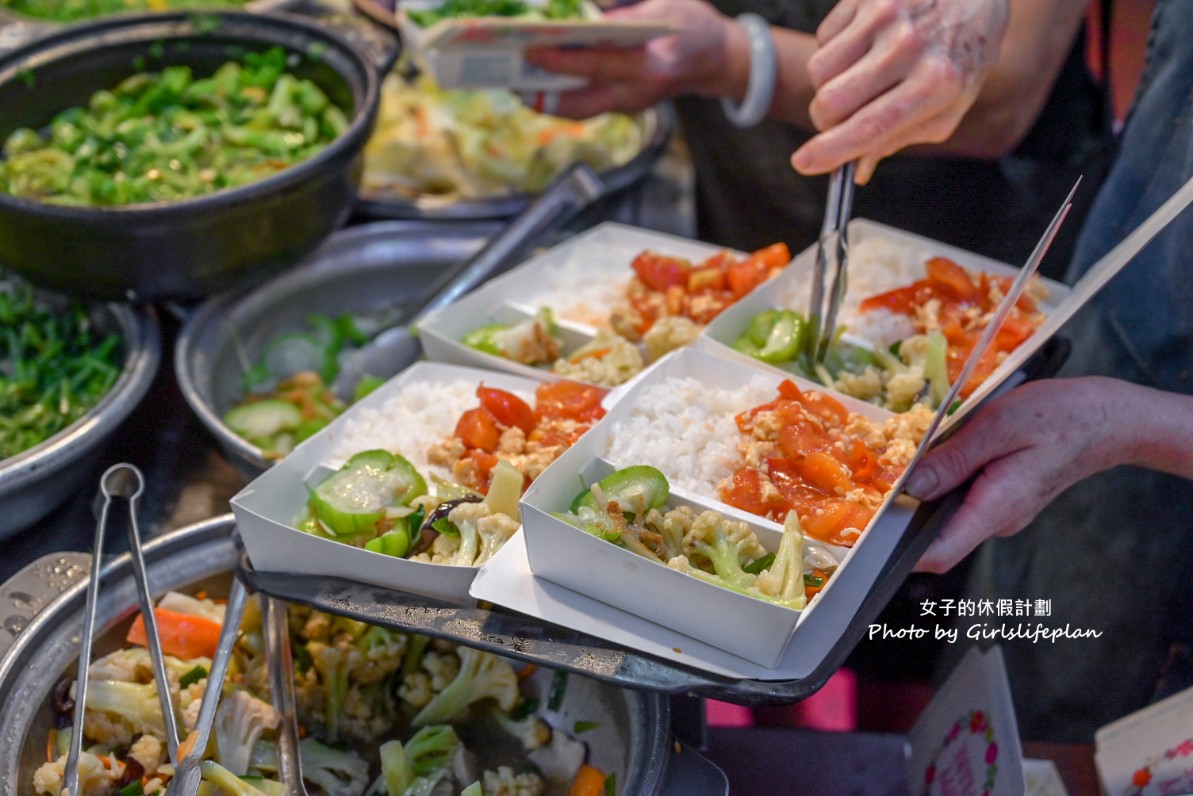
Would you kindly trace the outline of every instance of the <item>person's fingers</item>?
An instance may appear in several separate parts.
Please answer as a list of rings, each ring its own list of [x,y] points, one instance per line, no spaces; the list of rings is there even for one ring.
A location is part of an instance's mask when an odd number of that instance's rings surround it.
[[[552,111],[553,115],[576,119],[586,119],[604,113],[615,111],[630,113],[642,110],[654,104],[655,100],[634,90],[632,86],[620,84],[596,85],[561,93],[556,106]]]
[[[918,33],[909,21],[900,21],[882,35],[864,56],[818,89],[809,107],[812,123],[820,130],[826,130],[847,119],[863,107],[906,79],[913,71],[922,55],[923,47]]]
[[[623,49],[598,48],[584,49],[532,48],[526,51],[526,57],[531,63],[547,71],[583,77],[596,84],[640,81],[646,69],[648,56],[644,47]]]
[[[816,35],[818,44],[822,45],[834,38],[847,28],[857,13],[860,0],[840,0],[825,17],[817,28]]]
[[[824,85],[863,58],[870,50],[880,33],[895,21],[899,13],[896,0],[874,0],[864,13],[854,17],[847,27],[830,40],[822,44],[808,61],[808,72],[814,86],[818,88]]]
[[[793,154],[791,161],[794,168],[805,175],[826,173],[847,162],[870,154],[891,152],[888,143],[923,119],[933,118],[948,110],[960,92],[960,75],[938,61],[926,66],[922,63],[917,69],[917,77],[901,83],[838,125],[812,138]]]
[[[967,556],[986,539],[995,536],[1006,537],[1022,531],[1056,493],[1046,485],[1051,479],[1036,480],[1029,458],[1022,455],[1012,455],[995,461],[975,480],[962,504],[915,566],[916,570],[940,574],[946,572]]]

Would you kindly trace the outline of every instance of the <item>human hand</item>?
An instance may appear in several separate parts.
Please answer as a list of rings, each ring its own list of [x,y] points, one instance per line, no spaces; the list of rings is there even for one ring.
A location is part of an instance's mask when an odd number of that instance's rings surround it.
[[[1114,379],[1090,377],[1030,382],[982,407],[955,435],[929,452],[911,474],[907,491],[921,500],[936,499],[976,475],[964,502],[917,564],[918,571],[946,572],[990,536],[1007,537],[1019,532],[1058,494],[1081,479],[1118,464],[1145,460],[1138,455],[1151,420],[1149,405],[1154,405],[1156,392]]]
[[[680,33],[654,39],[638,49],[596,48],[580,50],[541,48],[528,51],[527,56],[532,63],[549,71],[580,76],[590,81],[588,86],[561,94],[555,114],[576,118],[585,118],[608,111],[635,112],[649,107],[663,99],[685,93],[715,96],[732,93],[726,86],[732,70],[727,69],[726,54],[733,38],[741,39],[748,53],[745,31],[703,0],[646,0],[640,3],[608,12],[605,17],[620,20],[646,20],[670,23],[680,29]]]
[[[816,93],[809,110],[813,123],[820,132],[792,155],[792,167],[804,174],[824,173],[852,160],[858,160],[856,182],[866,183],[880,160],[913,143],[939,143],[950,136],[976,98],[985,77],[995,62],[1008,17],[1007,0],[841,0],[816,31],[819,47],[807,65]]]

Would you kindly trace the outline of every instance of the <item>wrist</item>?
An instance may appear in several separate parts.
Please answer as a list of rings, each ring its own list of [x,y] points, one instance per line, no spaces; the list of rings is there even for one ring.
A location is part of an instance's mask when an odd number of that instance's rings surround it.
[[[719,52],[705,60],[706,73],[698,86],[693,87],[692,93],[711,98],[727,98],[734,102],[741,102],[747,92],[751,68],[751,48],[750,35],[740,21],[721,15],[722,29]]]
[[[724,113],[731,123],[738,127],[747,128],[755,126],[769,115],[778,81],[778,56],[773,34],[769,25],[762,17],[752,13],[745,13],[737,16],[735,27],[745,32],[749,48],[749,70],[744,93],[738,103],[733,96],[722,95],[721,102]]]

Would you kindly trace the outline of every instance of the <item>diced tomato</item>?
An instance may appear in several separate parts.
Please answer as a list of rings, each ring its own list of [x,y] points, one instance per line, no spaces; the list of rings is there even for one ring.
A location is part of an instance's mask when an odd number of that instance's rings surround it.
[[[769,270],[782,268],[789,264],[792,258],[787,243],[779,242],[757,250],[750,255],[750,259],[754,259],[760,262]]]
[[[495,388],[484,387],[483,382],[478,388],[476,393],[483,407],[499,422],[508,427],[516,426],[528,434],[535,427],[536,422],[533,410],[527,403],[515,395],[506,391]]]
[[[606,410],[600,405],[606,391],[590,385],[584,385],[568,381],[545,382],[536,389],[536,411],[541,418],[570,419],[581,421],[595,421],[604,416]]]
[[[724,289],[726,280],[725,272],[717,267],[702,267],[689,273],[686,286],[689,293],[695,293],[703,291],[719,291]]]
[[[878,309],[886,309],[896,313],[908,315],[913,314],[914,308],[924,303],[928,297],[928,292],[920,281],[911,285],[871,296],[866,298],[860,303],[859,307],[863,312]]]
[[[761,260],[754,258],[747,258],[740,262],[732,265],[727,269],[726,276],[727,285],[735,299],[740,299],[767,279],[768,272],[767,267]]]
[[[780,428],[779,437],[779,446],[784,456],[789,459],[795,459],[816,451],[830,449],[833,440],[813,423],[804,418],[792,422],[786,423]]]
[[[803,395],[802,403],[809,413],[830,425],[843,425],[848,421],[849,412],[840,402],[820,391],[809,391]]]
[[[763,488],[761,474],[755,469],[744,467],[734,473],[732,483],[723,493],[723,497],[727,503],[745,511],[765,517],[770,511],[781,506],[781,501],[763,500]]]
[[[477,476],[476,480],[480,485],[480,491],[487,493],[493,469],[497,466],[499,460],[497,456],[481,450],[474,449],[468,452],[467,457],[471,459],[476,463],[477,471]]]
[[[495,452],[498,446],[501,432],[498,428],[496,418],[483,406],[465,411],[456,425],[455,436],[461,440],[467,448],[473,448],[488,452]]]
[[[832,455],[818,451],[813,451],[805,456],[789,460],[791,470],[801,478],[803,482],[827,495],[843,494],[855,488],[848,472]]]
[[[954,262],[944,257],[934,257],[929,259],[925,265],[928,281],[940,294],[943,298],[958,302],[972,303],[977,301],[979,296],[977,287],[966,270]]]
[[[640,280],[648,287],[654,290],[663,291],[672,286],[686,286],[688,273],[691,269],[691,264],[684,259],[665,256],[649,250],[638,255],[634,260],[631,265]]]
[[[737,257],[732,253],[726,250],[722,250],[707,258],[699,267],[701,269],[715,269],[724,272],[738,262]]]
[[[873,515],[872,511],[858,503],[838,498],[826,498],[816,509],[801,517],[804,530],[811,536],[830,543],[851,546],[856,540],[856,534],[844,533],[850,529],[854,529],[859,532],[865,528]]]
[[[155,607],[154,614],[156,619],[159,638],[164,653],[178,658],[189,659],[204,657],[211,658],[215,655],[222,626],[214,620]],[[138,614],[128,632],[126,639],[130,643],[141,646],[147,646],[147,634],[143,616]]]
[[[798,401],[802,402],[804,395],[798,386],[791,379],[785,379],[779,384],[778,391],[780,397],[785,399]]]

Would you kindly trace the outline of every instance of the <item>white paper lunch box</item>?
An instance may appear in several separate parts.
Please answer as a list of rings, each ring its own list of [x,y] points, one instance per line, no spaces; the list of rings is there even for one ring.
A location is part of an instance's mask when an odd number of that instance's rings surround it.
[[[584,18],[567,20],[531,20],[503,17],[486,17],[445,19],[425,28],[413,22],[406,9],[429,10],[442,5],[442,0],[406,0],[397,4],[396,17],[404,45],[418,54],[440,86],[446,89],[505,88],[526,91],[562,91],[585,85],[583,78],[544,71],[525,59],[525,50],[532,47],[593,47],[630,48],[639,46],[654,38],[678,31],[674,25],[660,21],[603,19],[599,8],[589,1],[583,4]]]
[[[563,356],[590,342],[601,327],[607,327],[609,311],[622,300],[624,289],[634,273],[630,264],[643,251],[650,250],[699,262],[724,250],[745,258],[743,253],[710,244],[607,221],[527,260],[521,265],[419,323],[419,333],[426,356],[432,360],[499,370],[533,378],[560,378],[548,370],[532,367],[464,345],[460,340],[469,332],[488,323],[514,323],[533,318],[540,307],[551,307],[564,342]]]
[[[801,661],[822,659],[841,636],[907,526],[916,503],[909,498],[889,497],[851,549],[810,540],[835,556],[840,565],[821,592],[800,612],[742,595],[670,569],[575,528],[550,515],[566,509],[579,490],[617,467],[650,462],[606,461],[614,427],[633,412],[643,392],[671,377],[693,378],[702,384],[724,388],[756,382],[768,392],[761,402],[745,398],[733,414],[774,398],[778,384],[789,376],[765,372],[751,366],[690,349],[671,354],[627,393],[600,423],[540,475],[523,498],[522,511],[529,567],[536,576],[755,663],[772,669],[782,661],[789,646],[806,638],[813,647]],[[781,525],[722,504],[714,495],[695,494],[673,485],[670,506],[681,504],[713,509],[728,517],[748,521],[768,550],[776,550],[782,531]],[[891,416],[890,412],[843,396],[840,400],[850,410],[878,422]],[[819,389],[817,385],[793,379],[803,389]],[[667,463],[655,463],[666,475]]]
[[[451,436],[460,415],[454,400],[443,406],[439,418],[418,427],[417,432],[363,433],[357,430],[378,419],[386,405],[433,384],[451,385],[465,392],[470,399],[457,401],[465,409],[479,405],[474,393],[479,382],[518,394],[533,405],[535,388],[540,382],[506,374],[436,363],[418,362],[387,382],[245,487],[231,502],[244,544],[254,567],[258,570],[333,576],[372,584],[463,605],[472,604],[467,592],[478,568],[422,563],[388,556],[305,533],[293,527],[309,500],[308,482],[316,482],[356,452],[380,447],[405,456],[431,482],[423,444],[395,448],[394,439],[403,438],[440,442]],[[388,418],[390,422],[402,423],[402,416]],[[342,445],[353,447],[350,452],[342,449]],[[351,435],[362,441],[356,446]]]
[[[850,222],[849,235],[851,253],[846,296],[837,323],[844,323],[850,309],[856,309],[861,300],[877,293],[903,286],[923,276],[922,264],[932,257],[943,256],[972,272],[985,272],[993,275],[1015,277],[1018,268],[959,248],[871,221],[859,219]],[[806,314],[811,273],[815,266],[817,246],[813,245],[799,254],[790,266],[717,316],[702,332],[696,347],[721,357],[748,363],[755,367],[779,373],[785,371],[735,350],[732,345],[745,331],[755,316],[770,309],[793,309]],[[956,423],[1018,370],[1057,329],[1047,321],[1011,353],[942,425],[941,432]],[[1072,301],[1072,290],[1058,281],[1041,279],[1049,294],[1038,306],[1049,318]],[[890,280],[877,289],[866,289],[872,280],[866,272],[872,269],[907,270],[919,265],[919,275],[903,280]],[[850,327],[845,325],[846,334],[850,334]]]

